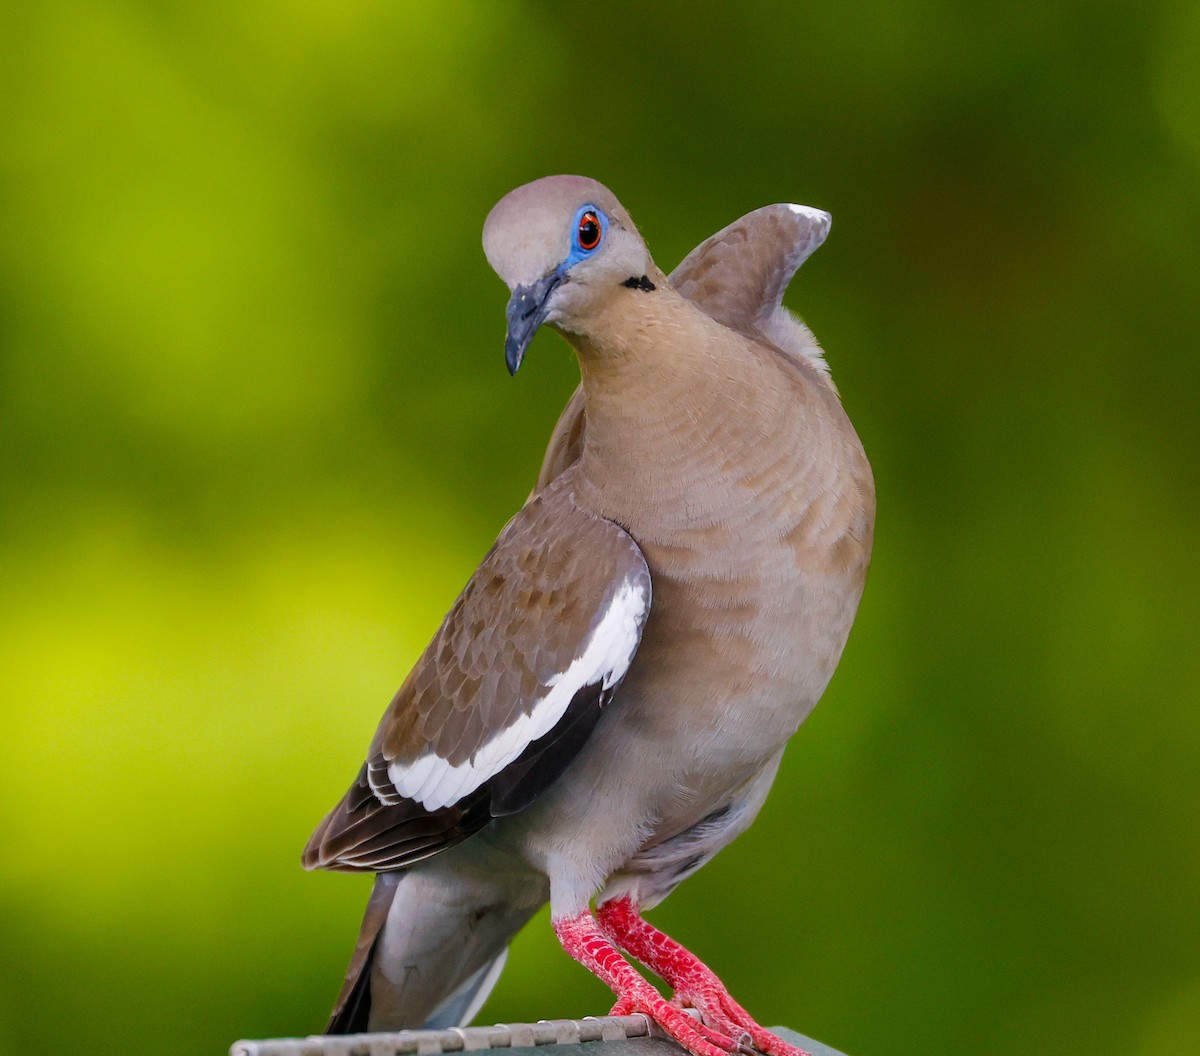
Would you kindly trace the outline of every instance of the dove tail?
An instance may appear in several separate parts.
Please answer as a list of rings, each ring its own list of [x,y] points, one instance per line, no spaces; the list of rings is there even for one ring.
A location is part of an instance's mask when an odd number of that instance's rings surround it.
[[[491,885],[483,887],[447,870],[417,868],[408,871],[379,874],[365,913],[361,932],[340,994],[326,1030],[330,1034],[426,1028],[433,1029],[467,1025],[478,1012],[498,980],[505,963],[509,941],[546,899],[538,884],[533,891],[498,891]]]

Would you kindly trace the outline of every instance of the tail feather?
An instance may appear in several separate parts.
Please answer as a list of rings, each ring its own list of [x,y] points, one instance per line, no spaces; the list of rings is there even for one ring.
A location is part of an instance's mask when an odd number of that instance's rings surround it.
[[[498,980],[505,963],[509,941],[547,898],[543,883],[497,885],[494,880],[471,879],[448,869],[419,867],[408,871],[379,874],[365,913],[362,929],[326,1033],[337,1034],[467,1025],[477,1013]]]
[[[374,953],[373,948],[363,970],[345,989],[334,1009],[325,1030],[327,1035],[339,1035],[363,1033],[369,1031],[370,1003],[370,963]]]
[[[326,1029],[326,1034],[347,1034],[367,1031],[370,1012],[370,979],[379,935],[387,919],[402,873],[383,873],[377,875],[364,915],[358,939],[339,994]]]
[[[498,981],[507,959],[508,950],[507,945],[497,957],[476,972],[457,990],[438,1006],[422,1026],[426,1029],[444,1029],[449,1027],[469,1025],[480,1010]]]

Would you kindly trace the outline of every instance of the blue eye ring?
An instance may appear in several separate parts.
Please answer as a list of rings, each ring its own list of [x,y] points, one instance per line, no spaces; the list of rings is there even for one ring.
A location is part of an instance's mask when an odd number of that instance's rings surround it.
[[[609,221],[603,211],[591,204],[586,204],[577,210],[572,223],[571,251],[568,260],[568,266],[581,260],[595,252],[602,244],[608,229]]]

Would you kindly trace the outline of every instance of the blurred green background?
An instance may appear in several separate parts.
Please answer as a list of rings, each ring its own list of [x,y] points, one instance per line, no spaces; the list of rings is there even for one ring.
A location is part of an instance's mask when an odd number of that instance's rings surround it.
[[[793,200],[830,209],[832,237],[802,271],[787,298],[818,334],[877,473],[880,506],[875,563],[857,627],[832,688],[791,748],[758,826],[676,894],[653,918],[710,960],[750,1010],[861,1056],[931,1052],[1172,1055],[1193,1050],[1200,1028],[1200,649],[1197,457],[1200,446],[1200,6],[1139,0],[1027,0],[986,6],[935,0],[734,4],[351,0],[286,3],[43,1],[0,6],[0,1052],[220,1054],[233,1039],[319,1030],[351,949],[369,881],[301,872],[296,859],[309,830],[350,781],[384,705],[499,528],[524,498],[577,368],[561,339],[542,334],[515,382],[502,367],[505,292],[478,247],[486,210],[516,184],[559,170],[597,176],[623,198],[665,268],[714,230],[760,204]],[[558,950],[543,915],[522,936],[483,1022],[604,1011],[609,995]]]

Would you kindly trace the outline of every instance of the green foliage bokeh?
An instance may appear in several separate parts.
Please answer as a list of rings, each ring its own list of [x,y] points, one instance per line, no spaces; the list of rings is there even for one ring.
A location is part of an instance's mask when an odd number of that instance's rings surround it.
[[[220,1054],[233,1039],[318,1030],[348,958],[367,888],[363,878],[302,874],[296,859],[310,828],[350,781],[381,710],[498,529],[523,499],[576,369],[564,343],[542,334],[515,382],[502,368],[504,290],[483,261],[478,233],[489,206],[514,185],[556,171],[595,175],[622,197],[665,268],[718,227],[762,203],[794,200],[830,209],[834,231],[787,296],[818,335],[877,472],[880,502],[875,563],[856,631],[830,691],[791,748],[757,827],[672,897],[654,918],[703,955],[763,1022],[787,1024],[859,1056],[924,1052],[1176,1055],[1200,1036],[1200,650],[1197,456],[1200,451],[1200,6],[1155,0],[723,4],[353,0],[295,3],[41,1],[0,7],[0,1052]],[[542,916],[520,938],[484,1021],[601,1013],[608,994],[562,954]]]

